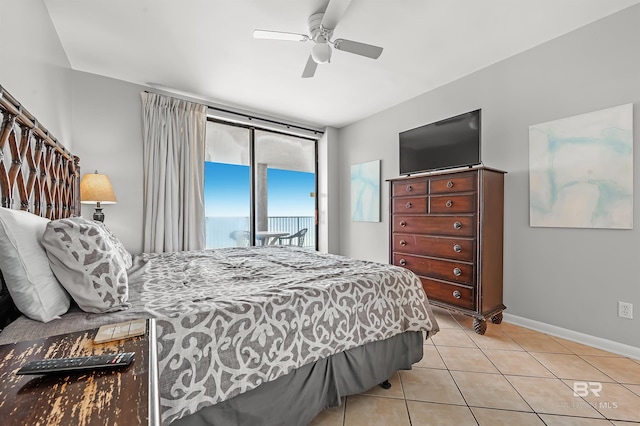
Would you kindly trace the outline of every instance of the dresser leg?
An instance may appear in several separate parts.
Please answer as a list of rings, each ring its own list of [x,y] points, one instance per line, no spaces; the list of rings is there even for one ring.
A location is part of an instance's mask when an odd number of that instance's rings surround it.
[[[502,312],[500,312],[491,317],[491,322],[495,324],[501,324],[502,320],[503,320],[503,316]]]
[[[477,318],[474,318],[473,326],[476,333],[482,335],[485,333],[487,326],[487,322],[483,319],[481,320]]]

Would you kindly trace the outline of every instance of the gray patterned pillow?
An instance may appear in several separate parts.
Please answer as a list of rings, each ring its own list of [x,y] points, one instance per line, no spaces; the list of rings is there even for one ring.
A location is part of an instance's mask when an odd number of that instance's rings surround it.
[[[128,302],[128,278],[126,270],[130,266],[114,242],[115,237],[102,226],[93,221],[80,217],[75,217],[52,221],[48,224],[43,236],[42,243],[46,250],[50,261],[51,268],[58,279],[83,311],[97,313],[110,312],[127,309],[131,306]]]
[[[114,246],[118,252],[126,269],[131,268],[132,264],[132,257],[131,255],[117,237],[101,222],[92,222],[102,227],[105,231],[110,241]]]

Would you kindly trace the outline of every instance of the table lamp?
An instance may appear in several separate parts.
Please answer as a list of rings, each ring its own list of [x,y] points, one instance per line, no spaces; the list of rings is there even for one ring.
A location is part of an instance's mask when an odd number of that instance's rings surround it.
[[[88,173],[83,176],[81,180],[80,186],[81,204],[91,204],[96,203],[96,207],[93,216],[94,220],[102,222],[104,221],[104,214],[102,211],[101,204],[115,204],[117,201],[108,177],[95,171],[92,175]]]

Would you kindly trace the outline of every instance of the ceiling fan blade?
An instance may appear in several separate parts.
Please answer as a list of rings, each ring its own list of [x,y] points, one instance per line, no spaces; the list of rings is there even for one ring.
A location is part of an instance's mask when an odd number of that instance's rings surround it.
[[[330,0],[325,11],[321,24],[325,29],[331,30],[335,29],[339,21],[342,17],[346,11],[350,4],[352,0]]]
[[[259,39],[286,40],[284,41],[299,41],[304,42],[309,40],[308,36],[303,34],[284,32],[264,30],[254,30],[253,35],[254,38]]]
[[[376,46],[344,39],[338,39],[334,41],[334,47],[338,50],[340,50],[356,54],[374,59],[376,59],[382,54],[383,48]]]
[[[317,64],[313,59],[311,55],[309,55],[309,57],[304,69],[302,76],[302,78],[309,78],[314,76],[317,66]]]

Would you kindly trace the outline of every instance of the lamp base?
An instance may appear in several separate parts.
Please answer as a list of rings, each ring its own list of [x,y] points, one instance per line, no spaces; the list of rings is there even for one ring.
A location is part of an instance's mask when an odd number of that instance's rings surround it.
[[[104,222],[105,215],[104,214],[102,211],[102,208],[96,207],[93,216],[93,220],[97,221]]]

